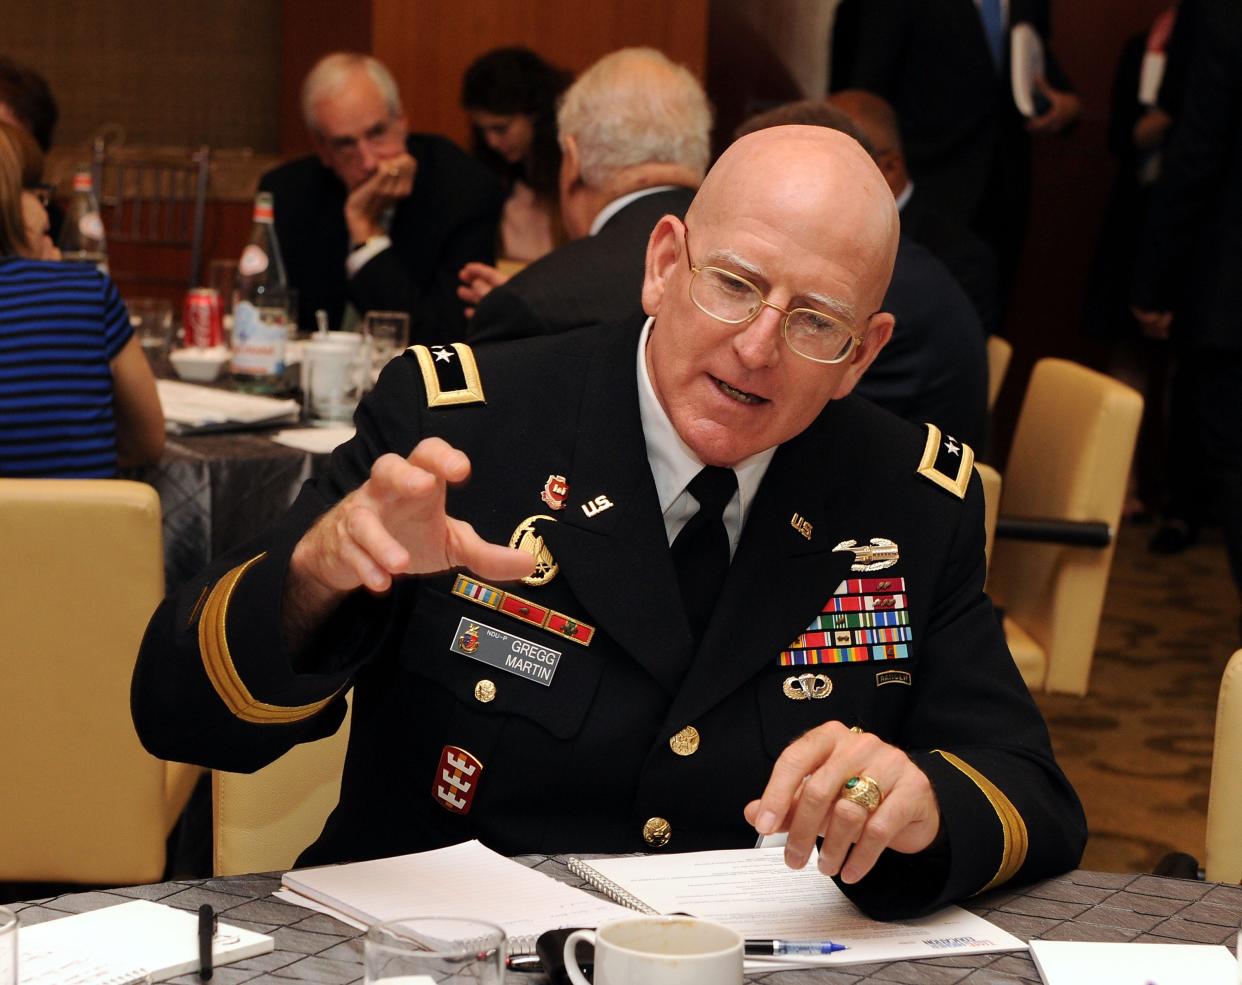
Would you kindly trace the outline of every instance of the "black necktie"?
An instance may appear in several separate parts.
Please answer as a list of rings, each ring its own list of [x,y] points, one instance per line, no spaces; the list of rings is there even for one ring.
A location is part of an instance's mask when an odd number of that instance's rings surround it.
[[[732,469],[706,466],[688,484],[689,493],[699,502],[699,508],[678,534],[671,547],[672,555],[685,608],[693,635],[696,650],[713,611],[727,572],[730,560],[728,536],[723,521],[724,509],[737,490],[737,479]]]

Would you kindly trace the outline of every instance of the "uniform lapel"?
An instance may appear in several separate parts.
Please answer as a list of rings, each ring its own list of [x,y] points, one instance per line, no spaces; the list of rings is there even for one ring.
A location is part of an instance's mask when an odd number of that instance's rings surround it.
[[[569,481],[570,490],[563,516],[555,523],[539,522],[540,530],[564,577],[599,629],[610,636],[671,693],[677,690],[679,671],[689,661],[691,638],[681,603],[656,490],[650,471],[639,414],[635,371],[639,324],[608,329],[590,366]]]
[[[832,418],[831,407],[808,430],[778,449],[755,498],[713,618],[668,719],[671,728],[690,722],[767,665],[775,664],[780,650],[794,640],[821,609],[842,579],[848,577],[852,554],[833,551],[845,506],[850,500],[851,470],[830,467],[828,424]],[[833,444],[843,444],[838,435]]]

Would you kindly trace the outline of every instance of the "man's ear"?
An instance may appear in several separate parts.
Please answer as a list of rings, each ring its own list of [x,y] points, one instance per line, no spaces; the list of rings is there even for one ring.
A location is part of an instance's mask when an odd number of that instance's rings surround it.
[[[856,348],[846,371],[841,378],[831,399],[840,399],[848,395],[890,339],[895,325],[895,316],[886,312],[878,312],[870,316],[861,344]]]
[[[581,181],[581,159],[576,137],[572,135],[563,135],[560,140],[562,155],[559,176],[559,189],[563,204],[567,194]]]
[[[656,315],[662,302],[669,279],[678,261],[678,250],[679,232],[684,226],[675,216],[665,215],[656,225],[649,238],[645,262],[642,301],[644,312],[650,316]]]

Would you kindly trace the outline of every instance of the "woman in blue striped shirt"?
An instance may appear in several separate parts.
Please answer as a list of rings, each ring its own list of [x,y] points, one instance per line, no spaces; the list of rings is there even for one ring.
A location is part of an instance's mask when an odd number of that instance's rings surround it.
[[[0,123],[0,477],[115,477],[119,464],[142,464],[157,461],[164,446],[164,424],[153,376],[114,283],[91,266],[37,259],[42,249],[23,221],[23,194],[27,219],[45,223],[20,182],[26,148],[15,128]]]

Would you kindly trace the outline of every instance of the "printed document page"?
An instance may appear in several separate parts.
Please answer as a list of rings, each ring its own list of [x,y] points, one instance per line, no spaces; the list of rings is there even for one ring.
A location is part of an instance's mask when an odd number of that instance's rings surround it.
[[[611,894],[628,894],[660,913],[682,912],[728,925],[746,937],[800,940],[831,940],[849,949],[820,959],[797,958],[798,964],[846,964],[944,955],[1026,949],[1025,943],[986,920],[953,905],[916,921],[880,922],[865,916],[839,891],[833,881],[817,872],[814,856],[801,871],[786,867],[781,847],[589,860],[574,869],[589,878],[592,869],[614,886],[590,880]]]

